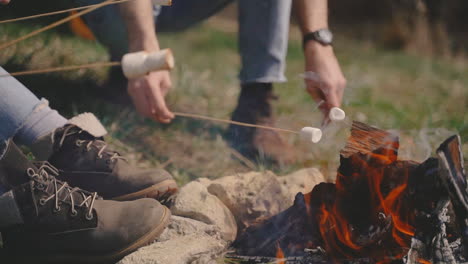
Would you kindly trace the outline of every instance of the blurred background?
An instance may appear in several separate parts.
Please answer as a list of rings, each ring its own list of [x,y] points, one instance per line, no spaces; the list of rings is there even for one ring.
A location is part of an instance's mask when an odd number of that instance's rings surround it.
[[[335,51],[348,81],[343,106],[348,116],[348,122],[328,127],[322,142],[315,145],[300,142],[295,136],[285,135],[285,139],[296,146],[301,158],[297,164],[284,167],[273,167],[267,164],[242,163],[237,160],[223,139],[224,125],[179,118],[169,125],[162,125],[139,117],[131,106],[123,107],[102,101],[97,95],[106,83],[109,69],[105,68],[19,77],[18,79],[39,96],[48,98],[52,106],[68,117],[84,111],[93,112],[101,119],[110,132],[109,139],[115,148],[130,155],[131,159],[144,165],[167,168],[181,184],[199,177],[214,178],[255,169],[270,169],[280,174],[305,167],[318,167],[330,181],[334,180],[339,151],[346,139],[351,120],[359,120],[381,128],[395,130],[401,134],[401,158],[421,161],[434,153],[434,149],[448,136],[458,132],[462,137],[465,158],[468,154],[468,61],[466,56],[468,49],[468,2],[464,0],[329,0],[329,7],[331,28],[335,35]],[[228,119],[235,106],[239,88],[237,77],[239,66],[237,47],[237,8],[235,2],[218,15],[184,32],[160,35],[161,46],[172,48],[176,57],[176,68],[173,73],[174,88],[168,99],[171,109]],[[0,64],[10,72],[68,65],[75,65],[108,60],[107,52],[82,26],[80,20],[44,33],[0,52]],[[300,34],[293,16],[291,24],[287,74],[289,82],[275,86],[280,99],[274,104],[279,127],[296,130],[304,126],[320,126],[321,116],[316,106],[305,92],[303,81],[299,76],[304,70]],[[9,6],[0,8],[0,20],[69,8],[72,4],[62,0],[13,0]],[[16,38],[65,16],[60,15],[26,22],[0,24],[0,43]]]

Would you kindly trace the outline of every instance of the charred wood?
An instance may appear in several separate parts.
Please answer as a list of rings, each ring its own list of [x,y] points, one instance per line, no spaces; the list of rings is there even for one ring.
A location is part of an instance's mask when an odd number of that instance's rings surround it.
[[[346,146],[340,153],[340,163],[335,184],[323,183],[316,186],[309,194],[298,193],[292,207],[265,221],[249,227],[241,234],[233,245],[237,254],[242,255],[245,261],[253,261],[249,256],[262,256],[274,258],[279,250],[291,259],[286,263],[402,263],[413,264],[429,261],[433,263],[463,263],[467,261],[468,241],[468,192],[459,137],[451,137],[440,146],[437,152],[439,158],[431,158],[422,163],[398,160],[399,139],[395,134],[354,121]],[[259,262],[240,262],[244,263],[261,263]],[[325,248],[325,252],[317,249]]]

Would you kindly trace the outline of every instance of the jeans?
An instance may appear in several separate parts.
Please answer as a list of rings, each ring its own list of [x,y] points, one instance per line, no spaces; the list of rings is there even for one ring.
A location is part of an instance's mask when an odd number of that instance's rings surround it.
[[[2,156],[5,148],[5,142],[14,137],[17,142],[21,144],[29,145],[33,143],[39,138],[49,133],[53,130],[64,125],[68,121],[49,107],[46,99],[40,100],[16,79],[12,77],[0,77],[0,160]],[[0,75],[8,73],[4,69],[0,67]]]
[[[239,49],[241,57],[242,67],[239,77],[242,83],[260,82],[265,83],[287,81],[284,75],[285,67],[285,59],[287,51],[290,15],[293,0],[239,0]],[[219,11],[234,0],[174,0],[172,6],[154,7],[154,14],[157,32],[169,32],[183,30],[204,20]],[[118,6],[112,5],[98,9],[84,16],[88,25],[101,43],[108,47],[112,60],[119,60],[128,49],[125,25],[120,15]],[[104,0],[73,0],[77,6],[100,3]]]

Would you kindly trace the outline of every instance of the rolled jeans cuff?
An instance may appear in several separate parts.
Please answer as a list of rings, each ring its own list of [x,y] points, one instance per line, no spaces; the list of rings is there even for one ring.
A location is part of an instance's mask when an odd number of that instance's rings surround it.
[[[287,78],[281,73],[282,74],[274,75],[262,75],[258,76],[252,75],[239,75],[239,77],[241,84],[254,83],[283,83],[287,82]]]
[[[10,142],[6,141],[0,141],[0,160],[2,159],[5,154],[6,150],[7,150],[8,144]]]

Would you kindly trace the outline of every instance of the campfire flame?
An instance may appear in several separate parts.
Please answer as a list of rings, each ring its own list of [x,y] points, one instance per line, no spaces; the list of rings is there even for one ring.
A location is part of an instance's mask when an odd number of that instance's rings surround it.
[[[466,259],[466,243],[460,235],[466,233],[466,183],[459,137],[454,136],[446,140],[437,151],[438,159],[430,158],[422,163],[397,159],[398,137],[360,123],[353,123],[352,135],[346,146],[340,153],[340,165],[335,183],[320,183],[309,193],[296,195],[293,206],[281,213],[269,219],[265,225],[251,229],[251,233],[268,237],[267,241],[255,239],[254,247],[259,244],[266,245],[259,250],[272,256],[277,251],[276,257],[283,260],[284,256],[307,256],[329,262],[341,263],[352,260],[383,264],[405,261],[424,264],[435,263],[457,263]],[[268,235],[271,230],[275,231],[273,238]]]
[[[277,246],[277,250],[276,257],[277,261],[275,262],[278,264],[286,264],[286,263],[285,259],[284,261],[285,255],[278,242]]]
[[[408,171],[402,171],[403,175],[399,175],[398,181],[389,183],[386,174],[386,168],[392,165],[396,160],[396,156],[387,151],[379,154],[373,153],[366,155],[359,155],[350,157],[350,162],[355,171],[350,175],[346,175],[338,174],[336,182],[336,190],[335,201],[331,204],[324,203],[320,208],[319,217],[319,229],[327,252],[333,255],[348,258],[356,257],[362,254],[369,254],[369,250],[368,246],[375,247],[375,242],[371,245],[367,245],[362,242],[357,241],[358,232],[351,222],[349,213],[346,213],[347,199],[352,196],[357,195],[364,195],[361,193],[350,193],[349,188],[351,182],[356,182],[367,183],[368,189],[368,199],[367,204],[363,204],[364,208],[368,208],[368,216],[354,216],[354,218],[369,218],[372,225],[377,225],[379,216],[382,218],[391,217],[393,242],[401,248],[408,248],[410,245],[410,239],[414,234],[414,228],[411,223],[413,219],[409,219],[410,213],[408,213],[410,209],[401,201],[407,187],[408,175]],[[384,190],[387,185],[393,186],[390,190]],[[382,246],[381,251],[387,251],[386,246]],[[375,248],[371,250],[375,253]]]

